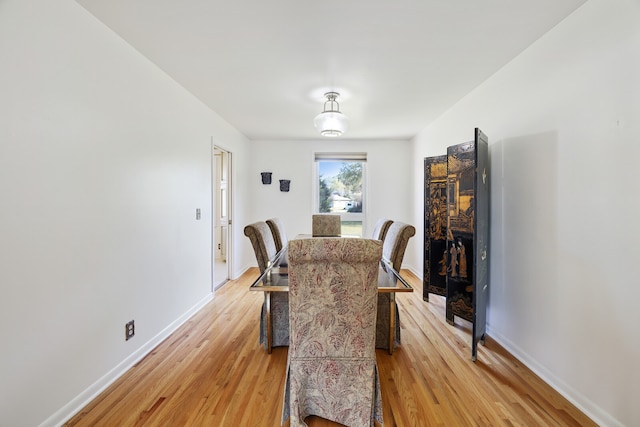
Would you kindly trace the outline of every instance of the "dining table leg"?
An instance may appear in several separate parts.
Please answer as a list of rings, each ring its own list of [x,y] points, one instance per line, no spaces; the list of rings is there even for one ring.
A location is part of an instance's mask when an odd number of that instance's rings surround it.
[[[270,355],[272,351],[272,328],[271,299],[271,292],[265,292],[265,298],[266,320],[266,332],[267,350]]]
[[[390,299],[389,297],[390,304],[389,323],[390,327],[389,334],[389,354],[393,354],[394,349],[395,337],[395,323],[396,317],[395,312],[396,308],[395,299],[395,292],[389,292]]]

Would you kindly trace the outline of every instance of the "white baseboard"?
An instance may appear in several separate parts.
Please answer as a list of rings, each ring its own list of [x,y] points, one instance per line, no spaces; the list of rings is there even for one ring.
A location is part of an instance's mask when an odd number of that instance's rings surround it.
[[[422,272],[418,273],[416,269],[412,266],[410,265],[400,268],[402,269],[406,269],[408,270],[421,280],[422,280],[423,274]]]
[[[625,427],[622,423],[613,417],[597,405],[553,374],[515,344],[505,337],[493,330],[488,323],[486,327],[486,332],[489,336],[529,369],[537,375],[552,388],[573,404],[598,425],[612,427]],[[410,266],[406,267],[415,275],[422,280],[422,272],[418,273]]]
[[[85,390],[61,408],[40,424],[40,427],[57,427],[62,425],[94,399],[109,386],[149,353],[158,345],[167,338],[209,302],[213,299],[213,292],[204,298],[133,353]]]
[[[237,280],[251,268],[253,267],[258,268],[258,266],[256,265],[248,265],[236,271],[230,279],[233,280]]]
[[[597,424],[601,426],[620,427],[624,427],[624,425],[583,395],[549,371],[542,365],[511,341],[500,334],[494,331],[487,324],[487,334],[495,341],[504,348],[512,355],[538,376],[546,383],[569,401]]]

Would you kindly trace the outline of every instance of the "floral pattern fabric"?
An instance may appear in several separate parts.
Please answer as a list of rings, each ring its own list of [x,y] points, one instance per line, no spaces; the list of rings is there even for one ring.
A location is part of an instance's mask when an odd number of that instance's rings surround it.
[[[267,267],[268,263],[277,253],[275,242],[271,231],[266,222],[261,221],[245,226],[244,233],[250,240],[255,254],[257,263],[261,273],[263,273]]]
[[[376,348],[388,350],[389,349],[390,317],[390,306],[391,302],[389,293],[379,293],[378,300],[376,334]],[[397,304],[394,300],[395,308],[395,323],[394,348],[401,344],[401,334],[399,312]]]
[[[274,292],[271,294],[272,338],[272,347],[289,346],[289,297],[287,292]],[[378,302],[376,326],[376,340],[375,345],[376,349],[389,349],[390,297],[389,293],[380,293],[378,296]],[[260,342],[267,350],[266,306],[266,303],[263,303],[260,321]],[[399,310],[396,302],[395,321],[394,348],[401,344],[401,334]]]
[[[289,346],[289,296],[287,292],[271,292],[271,316],[272,320],[271,325],[272,335],[271,333],[272,347]],[[266,350],[268,347],[267,339],[266,312],[266,292],[265,295],[265,301],[262,306],[262,310],[260,320],[260,342]]]
[[[383,245],[383,258],[388,261],[397,272],[400,272],[402,262],[409,239],[416,234],[415,228],[411,225],[400,222],[393,222],[389,227],[386,234]]]
[[[313,236],[318,237],[337,237],[341,236],[341,219],[340,215],[334,214],[317,214],[312,216],[312,232]]]
[[[265,222],[260,221],[252,224],[247,225],[244,229],[244,233],[251,241],[259,268],[261,273],[265,271],[270,260],[274,258],[277,253],[277,249],[272,228]],[[287,346],[289,342],[288,313],[288,294],[283,292],[274,292],[271,296],[272,326],[272,346]],[[265,295],[265,302],[262,307],[262,313],[260,319],[260,342],[267,349],[266,328],[266,293]]]
[[[283,409],[283,423],[290,415],[292,427],[305,425],[304,418],[309,415],[316,415],[349,426],[372,426],[374,418],[382,425],[382,406],[375,351],[376,317],[378,306],[377,279],[382,250],[382,243],[376,240],[328,238],[324,239],[302,239],[289,242],[289,308],[290,342]]]
[[[384,218],[380,218],[375,225],[372,237],[374,239],[380,240],[384,242],[388,229],[393,222],[394,221]]]
[[[265,221],[271,230],[274,240],[277,252],[288,245],[288,239],[283,225],[279,218],[272,218]]]
[[[271,292],[271,314],[272,318],[271,329],[272,347],[289,346],[289,296],[287,292]],[[376,338],[375,345],[376,349],[389,349],[390,313],[390,306],[391,302],[389,293],[378,293],[378,302],[376,324]],[[267,350],[266,302],[262,306],[262,310],[260,320],[260,342]],[[395,302],[395,323],[394,348],[401,344],[401,334],[399,308]]]

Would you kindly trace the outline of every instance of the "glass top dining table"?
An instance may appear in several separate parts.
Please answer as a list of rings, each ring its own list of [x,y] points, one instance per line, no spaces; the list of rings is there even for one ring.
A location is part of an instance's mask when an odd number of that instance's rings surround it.
[[[250,287],[250,291],[260,291],[265,292],[266,299],[265,303],[266,311],[267,351],[271,353],[272,342],[271,333],[271,320],[270,300],[272,292],[289,292],[289,284],[287,246],[277,253],[268,263],[268,265],[264,272],[256,279]],[[378,274],[378,293],[388,293],[390,298],[389,311],[389,354],[393,354],[396,327],[395,322],[396,316],[395,309],[396,311],[395,293],[413,292],[413,288],[406,281],[385,259],[380,260],[380,266]],[[311,238],[311,235],[298,235],[295,239],[304,238]]]

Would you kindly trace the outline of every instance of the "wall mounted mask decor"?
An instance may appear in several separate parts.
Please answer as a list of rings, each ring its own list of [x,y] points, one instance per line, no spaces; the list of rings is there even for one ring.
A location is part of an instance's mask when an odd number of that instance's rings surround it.
[[[289,192],[290,186],[290,180],[284,180],[284,179],[279,181],[280,183],[280,191],[285,192]]]
[[[271,184],[272,178],[272,172],[261,172],[262,183],[266,185],[267,184]]]

